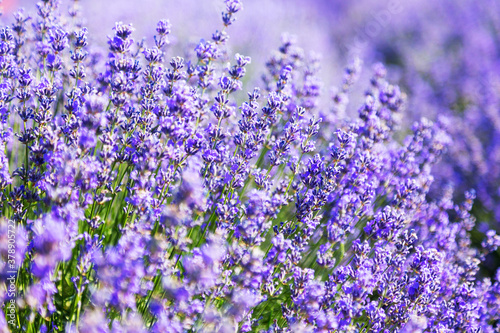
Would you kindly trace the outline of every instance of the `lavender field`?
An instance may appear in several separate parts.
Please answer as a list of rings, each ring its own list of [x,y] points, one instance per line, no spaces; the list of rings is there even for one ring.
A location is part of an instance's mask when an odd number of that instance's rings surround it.
[[[145,332],[280,332],[284,333],[329,332],[500,332],[500,147],[500,2],[493,0],[357,0],[146,0],[142,1],[4,0],[0,22],[0,332],[134,333]]]

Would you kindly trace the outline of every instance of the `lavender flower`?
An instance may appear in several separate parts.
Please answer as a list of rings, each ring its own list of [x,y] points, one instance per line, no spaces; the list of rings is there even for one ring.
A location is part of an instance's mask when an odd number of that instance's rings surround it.
[[[419,102],[410,84],[399,87],[388,80],[396,70],[378,62],[368,71],[359,57],[348,63],[330,97],[324,100],[322,75],[334,76],[335,72],[322,69],[320,57],[299,47],[297,39],[287,34],[262,68],[260,62],[229,49],[243,2],[226,0],[218,23],[182,57],[175,55],[177,45],[185,42],[169,35],[178,28],[165,19],[151,27],[154,37],[137,42],[134,25],[117,22],[106,45],[98,46],[91,28],[83,26],[78,5],[44,0],[37,4],[34,18],[18,11],[11,26],[0,27],[0,195],[2,242],[0,246],[0,297],[5,303],[0,314],[0,331],[137,332],[276,332],[497,331],[500,318],[498,271],[493,279],[484,273],[491,263],[500,242],[494,229],[481,234],[485,222],[475,209],[477,200],[492,209],[491,184],[458,195],[451,185],[443,186],[442,173],[456,156],[456,138],[449,117],[417,118],[411,127],[406,119]],[[487,131],[494,136],[494,124]],[[375,60],[366,56],[365,64]]]

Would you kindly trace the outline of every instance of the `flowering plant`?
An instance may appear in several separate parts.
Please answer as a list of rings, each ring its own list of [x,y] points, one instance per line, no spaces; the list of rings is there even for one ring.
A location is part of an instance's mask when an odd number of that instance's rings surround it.
[[[363,66],[357,58],[348,65],[328,111],[318,106],[321,89],[318,58],[308,56],[287,35],[267,63],[261,88],[246,87],[245,82],[249,57],[227,51],[228,32],[243,4],[238,0],[226,0],[220,30],[197,44],[192,57],[169,56],[170,22],[159,21],[153,43],[133,41],[133,26],[117,22],[106,52],[90,44],[76,2],[70,4],[69,16],[62,15],[58,1],[44,0],[38,3],[36,17],[17,11],[13,25],[0,27],[0,196],[2,240],[0,246],[1,290],[0,330],[19,332],[344,332],[453,332],[495,332],[500,318],[500,274],[493,280],[481,276],[480,267],[486,255],[500,246],[500,238],[491,230],[480,246],[472,246],[470,233],[476,221],[470,212],[476,192],[468,191],[463,202],[453,202],[453,189],[444,187],[438,201],[427,197],[433,180],[432,169],[452,141],[441,121],[418,120],[405,134],[400,125],[408,100],[400,88],[387,82],[383,64],[375,64],[363,100],[353,101],[360,108],[354,120],[343,116]]]

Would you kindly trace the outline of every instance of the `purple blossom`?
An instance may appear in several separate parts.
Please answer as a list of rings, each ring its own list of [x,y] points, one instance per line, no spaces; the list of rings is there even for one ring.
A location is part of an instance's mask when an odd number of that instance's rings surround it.
[[[12,323],[5,306],[0,316],[0,330],[91,332],[224,332],[437,331],[496,332],[500,315],[497,249],[500,243],[495,227],[497,140],[497,53],[492,42],[497,20],[471,1],[447,6],[446,25],[435,30],[425,28],[442,4],[408,2],[408,14],[393,7],[375,15],[378,23],[389,15],[395,27],[373,34],[364,51],[336,50],[343,40],[354,38],[344,17],[367,14],[375,5],[363,0],[359,8],[350,3],[330,2],[293,0],[285,5],[311,15],[316,10],[333,22],[344,22],[328,33],[337,46],[322,58],[306,45],[316,34],[309,33],[306,42],[287,33],[265,63],[254,51],[269,48],[266,39],[278,36],[279,20],[265,20],[281,13],[276,4],[256,1],[244,6],[256,22],[244,27],[259,43],[244,43],[235,20],[244,16],[242,1],[227,0],[219,3],[223,15],[209,29],[197,18],[202,33],[192,45],[183,35],[191,20],[176,25],[162,18],[144,39],[133,40],[131,35],[143,33],[131,24],[116,23],[107,43],[99,42],[91,24],[86,29],[79,4],[45,0],[38,3],[32,19],[21,11],[14,15],[12,27],[0,27],[0,180],[1,278],[0,299],[16,305],[16,320]],[[472,77],[484,77],[486,83],[476,88]],[[428,52],[437,58],[435,65],[421,54]],[[262,13],[254,17],[256,4],[262,5]],[[338,85],[324,94],[330,80]],[[398,35],[399,28],[415,47]],[[293,23],[305,32],[308,28],[298,21]],[[264,39],[258,25],[267,26]],[[362,63],[374,66],[365,72]]]

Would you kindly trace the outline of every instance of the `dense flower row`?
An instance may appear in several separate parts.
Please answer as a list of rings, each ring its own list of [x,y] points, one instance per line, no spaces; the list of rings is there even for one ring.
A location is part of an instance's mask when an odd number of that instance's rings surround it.
[[[228,32],[243,4],[238,0],[226,0],[220,28],[196,45],[191,57],[172,56],[169,49],[170,22],[162,19],[157,25],[154,40],[134,42],[132,25],[116,23],[106,51],[90,44],[76,3],[70,3],[69,15],[63,15],[58,0],[39,1],[36,16],[17,11],[13,25],[0,27],[0,192],[1,196],[0,299],[4,304],[0,318],[0,330],[7,332],[232,332],[236,331],[293,332],[397,331],[410,332],[495,332],[500,318],[500,273],[492,280],[481,276],[479,271],[486,255],[500,246],[500,237],[490,230],[479,247],[473,247],[470,235],[476,220],[470,213],[476,193],[468,190],[464,202],[455,202],[452,187],[441,187],[439,200],[428,199],[434,179],[432,170],[452,141],[444,118],[434,122],[423,118],[406,131],[399,129],[408,104],[406,94],[386,80],[387,71],[381,63],[374,66],[362,100],[348,102],[361,73],[362,63],[356,58],[347,68],[328,110],[318,107],[321,89],[318,58],[308,56],[287,36],[268,62],[261,89],[244,85],[250,57],[227,52]],[[15,295],[9,292],[11,259],[17,267]],[[343,116],[348,105],[360,106],[354,120]],[[8,241],[12,224],[16,224],[15,245]],[[14,317],[10,316],[11,299],[15,305]]]
[[[478,197],[473,212],[494,227],[499,229],[500,209],[500,197],[497,185],[500,181],[498,136],[500,132],[498,116],[499,65],[500,53],[498,46],[500,31],[499,3],[495,0],[446,0],[442,1],[422,0],[359,1],[323,0],[253,0],[242,17],[243,21],[234,29],[232,45],[252,56],[255,64],[264,58],[265,50],[273,48],[279,32],[288,29],[302,36],[301,43],[324,54],[320,77],[331,82],[337,76],[325,74],[339,70],[340,59],[359,53],[369,63],[380,61],[389,66],[392,80],[399,83],[410,96],[410,110],[408,119],[417,120],[423,115],[433,120],[445,114],[448,119],[447,130],[453,137],[455,144],[449,147],[448,154],[434,174],[440,186],[453,182],[461,193],[470,188],[476,188]],[[173,18],[184,27],[175,31],[184,33],[205,31],[214,25],[212,12],[218,0],[207,0],[200,4],[195,0],[187,0],[172,5],[160,0],[146,0],[151,10],[137,11],[133,0],[121,0],[119,6],[97,0],[88,0],[87,13],[97,14],[89,18],[91,24],[110,18],[106,13],[112,10],[117,16],[133,18],[144,32],[150,19],[154,19],[162,10],[171,11],[176,7],[180,14]],[[197,17],[207,12],[206,19],[199,21]],[[482,233],[487,226],[478,226]],[[357,111],[352,107],[349,112]]]

